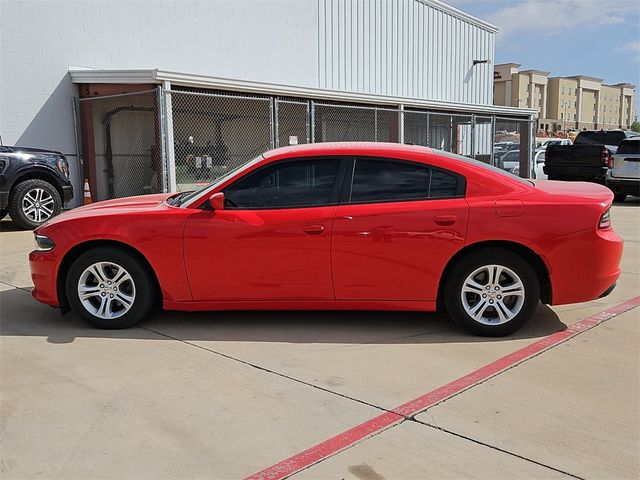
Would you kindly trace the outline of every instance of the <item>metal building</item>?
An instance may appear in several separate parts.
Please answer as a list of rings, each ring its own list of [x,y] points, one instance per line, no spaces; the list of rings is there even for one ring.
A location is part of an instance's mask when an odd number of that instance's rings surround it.
[[[84,177],[90,181],[92,195],[98,199],[160,191],[184,190],[212,179],[269,148],[292,143],[349,140],[393,141],[426,145],[493,162],[494,143],[507,140],[520,144],[520,175],[529,174],[534,110],[492,106],[495,27],[436,0],[322,0],[237,2],[232,0],[169,2],[88,2],[76,5],[54,0],[47,2],[3,1],[2,12],[11,15],[15,23],[36,25],[29,33],[11,24],[2,29],[3,80],[0,95],[0,130],[5,144],[19,144],[62,150],[73,161],[77,192]]]

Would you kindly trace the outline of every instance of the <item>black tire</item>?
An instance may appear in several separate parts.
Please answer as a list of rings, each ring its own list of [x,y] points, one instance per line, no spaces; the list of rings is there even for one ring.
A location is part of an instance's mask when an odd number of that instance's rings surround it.
[[[9,199],[9,214],[14,223],[24,229],[34,229],[49,219],[59,214],[62,208],[62,203],[60,195],[56,188],[48,182],[40,179],[32,179],[20,182],[12,188]],[[53,201],[51,207],[52,213],[42,220],[38,221],[29,217],[25,212],[23,208],[25,197],[36,189],[41,189],[49,195]]]
[[[539,281],[535,272],[531,265],[519,255],[509,250],[497,248],[488,248],[476,251],[460,259],[453,267],[447,277],[444,287],[444,299],[446,307],[453,320],[468,331],[477,335],[495,337],[508,335],[520,329],[532,316],[535,311],[540,299],[540,288]],[[519,277],[524,288],[524,299],[519,310],[515,316],[503,323],[499,323],[497,305],[487,305],[487,316],[495,315],[496,324],[490,324],[493,320],[489,318],[489,324],[483,323],[473,318],[466,310],[462,298],[462,289],[467,279],[474,271],[488,265],[497,265],[508,268]],[[479,295],[469,293],[466,297],[468,304],[476,299],[472,307],[483,301]],[[510,297],[503,302],[518,302],[517,297]],[[486,295],[499,295],[492,288]],[[496,285],[500,286],[500,279]]]
[[[143,319],[150,311],[154,304],[157,294],[153,274],[146,265],[145,265],[134,256],[123,250],[112,247],[98,247],[82,254],[74,261],[69,270],[65,283],[67,298],[72,309],[78,313],[92,326],[103,329],[119,329],[131,327]],[[129,273],[135,289],[134,299],[129,310],[116,318],[108,319],[103,318],[88,310],[79,298],[78,285],[81,278],[86,269],[97,262],[108,262],[121,267]],[[114,312],[125,308],[122,303],[111,303]],[[102,302],[101,298],[96,295],[90,302],[94,302],[97,309],[97,303]],[[131,288],[126,293],[130,296]],[[124,287],[120,289],[124,292]],[[105,278],[109,278],[108,274]]]
[[[626,200],[627,196],[627,194],[619,193],[614,193],[614,202],[623,202]]]

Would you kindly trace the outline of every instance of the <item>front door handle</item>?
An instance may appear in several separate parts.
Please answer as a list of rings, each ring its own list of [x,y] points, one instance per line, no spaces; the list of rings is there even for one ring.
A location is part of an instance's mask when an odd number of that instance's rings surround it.
[[[439,225],[443,226],[452,225],[456,222],[458,216],[454,215],[439,215],[434,217],[434,222]]]
[[[306,234],[311,235],[319,235],[323,233],[324,231],[324,226],[319,224],[314,224],[312,225],[308,225],[303,228],[303,230]]]

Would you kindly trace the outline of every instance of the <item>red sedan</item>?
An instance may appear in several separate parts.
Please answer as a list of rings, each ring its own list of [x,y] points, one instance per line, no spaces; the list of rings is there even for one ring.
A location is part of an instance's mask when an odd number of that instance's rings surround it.
[[[363,309],[432,311],[445,306],[452,318],[471,332],[482,335],[506,335],[520,328],[532,315],[539,302],[554,305],[588,301],[610,293],[619,275],[623,243],[611,226],[609,211],[614,195],[606,188],[596,184],[524,180],[471,159],[423,147],[378,143],[334,143],[288,147],[270,151],[196,192],[133,197],[102,202],[72,210],[52,219],[35,231],[37,249],[29,255],[35,298],[46,304],[79,312],[90,324],[102,328],[125,328],[142,320],[157,300],[169,310]]]

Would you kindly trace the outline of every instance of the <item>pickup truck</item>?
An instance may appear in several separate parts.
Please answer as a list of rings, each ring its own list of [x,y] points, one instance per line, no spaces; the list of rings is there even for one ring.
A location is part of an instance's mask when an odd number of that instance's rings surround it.
[[[37,227],[59,213],[64,205],[73,197],[73,190],[69,177],[69,170],[67,160],[61,152],[16,146],[0,146],[0,220],[8,213],[15,224],[24,229],[32,229]]]
[[[612,130],[588,131],[584,130],[579,133],[572,145],[550,145],[546,150],[544,172],[550,180],[585,181],[606,184],[607,173],[612,166],[612,156],[616,151],[618,146],[622,141],[640,135],[634,131]]]

